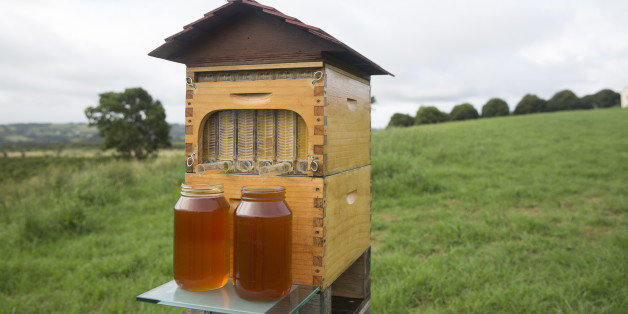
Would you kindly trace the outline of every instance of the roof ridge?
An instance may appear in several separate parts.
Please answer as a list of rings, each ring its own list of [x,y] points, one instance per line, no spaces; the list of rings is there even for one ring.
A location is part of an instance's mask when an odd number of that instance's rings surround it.
[[[246,4],[263,8],[275,10],[275,8],[265,5],[264,5],[253,0],[241,0],[241,3]]]

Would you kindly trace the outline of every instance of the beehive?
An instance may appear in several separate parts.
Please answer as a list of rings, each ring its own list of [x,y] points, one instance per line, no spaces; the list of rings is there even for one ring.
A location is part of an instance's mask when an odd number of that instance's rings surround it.
[[[149,55],[186,64],[185,140],[187,183],[222,183],[233,210],[239,202],[241,187],[247,185],[280,185],[286,187],[286,200],[293,213],[293,259],[292,273],[294,282],[327,287],[370,246],[371,211],[370,104],[370,76],[388,73],[374,63],[323,31],[254,1],[241,0],[228,3],[185,27],[183,31],[166,39],[166,43],[153,51]],[[274,176],[263,174],[275,170]]]

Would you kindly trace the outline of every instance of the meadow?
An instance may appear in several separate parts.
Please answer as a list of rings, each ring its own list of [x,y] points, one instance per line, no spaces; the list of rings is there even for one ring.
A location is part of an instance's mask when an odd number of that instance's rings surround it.
[[[606,109],[485,119],[373,132],[372,312],[379,313],[436,312],[553,312],[620,313],[628,310],[628,110]],[[0,159],[0,312],[182,312],[175,309],[135,301],[135,296],[171,279],[172,211],[183,178],[182,157],[169,155],[142,162],[126,161],[110,158],[78,158],[62,157],[44,162],[34,157]]]

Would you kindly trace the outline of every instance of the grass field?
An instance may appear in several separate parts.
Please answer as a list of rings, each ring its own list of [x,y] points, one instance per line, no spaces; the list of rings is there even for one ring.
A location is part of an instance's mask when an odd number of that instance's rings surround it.
[[[373,210],[372,311],[379,313],[430,312],[541,312],[628,313],[628,110],[610,109],[498,118],[373,132]],[[180,311],[135,301],[136,295],[171,279],[172,206],[176,200],[183,175],[180,158],[169,156],[142,163],[105,159],[81,167],[66,161],[23,173],[26,179],[4,178],[0,184],[0,312],[129,312]],[[23,161],[10,167],[29,167]],[[10,164],[0,159],[1,168]],[[0,168],[2,174],[14,172]]]

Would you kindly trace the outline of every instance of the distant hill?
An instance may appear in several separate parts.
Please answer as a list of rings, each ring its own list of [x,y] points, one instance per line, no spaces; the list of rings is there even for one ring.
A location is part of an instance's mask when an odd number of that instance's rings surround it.
[[[103,139],[99,136],[96,128],[83,123],[53,124],[26,123],[24,124],[18,124],[0,125],[0,146],[17,146],[26,145],[30,146],[58,144],[59,143],[72,145],[91,144],[99,144]],[[184,142],[184,125],[180,124],[172,124],[170,133],[173,143]]]

